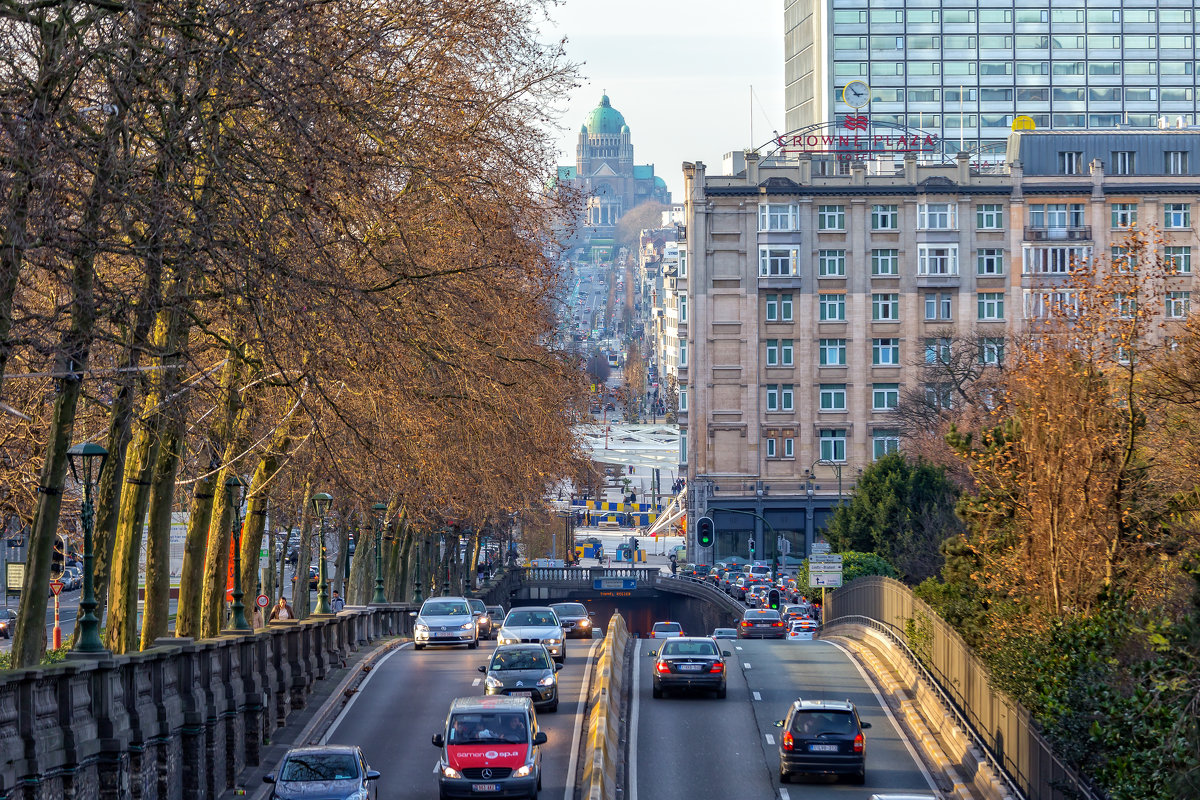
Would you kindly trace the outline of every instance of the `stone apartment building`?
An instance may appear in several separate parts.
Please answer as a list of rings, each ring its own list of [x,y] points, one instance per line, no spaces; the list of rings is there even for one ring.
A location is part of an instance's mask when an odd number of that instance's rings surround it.
[[[1170,321],[1190,312],[1191,250],[1199,244],[1190,214],[1200,208],[1200,130],[1172,129],[1014,133],[1009,143],[1007,169],[979,172],[962,152],[950,160],[930,152],[897,154],[839,165],[828,157],[782,150],[765,158],[748,151],[744,171],[732,176],[708,175],[703,163],[685,163],[685,218],[676,286],[687,312],[679,314],[680,462],[689,482],[689,517],[709,513],[717,521],[718,541],[712,552],[689,554],[708,560],[734,555],[771,558],[781,546],[803,556],[829,512],[868,463],[901,445],[893,413],[901,392],[919,382],[922,363],[947,346],[947,336],[976,339],[981,363],[1001,361],[1005,338],[1026,328],[1060,293],[1072,260],[1111,254],[1130,224],[1162,228],[1164,254],[1176,265],[1163,313]]]

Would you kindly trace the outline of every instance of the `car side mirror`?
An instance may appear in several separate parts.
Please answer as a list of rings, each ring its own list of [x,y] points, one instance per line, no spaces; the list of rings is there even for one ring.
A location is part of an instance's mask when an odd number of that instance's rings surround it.
[[[564,665],[560,663],[556,663],[554,666],[556,672],[561,670],[562,668],[563,670]]]
[[[267,774],[263,776],[263,782],[267,784],[276,784],[276,776],[273,774]]]
[[[366,778],[368,781],[373,780],[378,780],[381,776],[381,772],[374,770],[368,770],[366,774]]]
[[[538,731],[533,738],[533,744],[534,746],[545,744],[548,740],[546,733],[543,731]]]
[[[486,673],[487,669],[486,665],[481,665],[477,667],[477,670],[482,673]]]
[[[436,747],[440,748],[444,746],[445,742],[443,735],[439,733],[432,736],[432,744]]]
[[[777,720],[774,722],[774,726],[778,728],[782,728],[784,725],[784,720]]]
[[[594,617],[596,615],[595,612],[588,612],[588,616],[590,617]]]
[[[871,723],[867,722],[860,722],[860,727],[864,729],[867,729],[871,728]]]
[[[724,650],[726,651],[722,651],[722,656],[725,657],[731,657],[731,654],[732,655],[730,651]]]

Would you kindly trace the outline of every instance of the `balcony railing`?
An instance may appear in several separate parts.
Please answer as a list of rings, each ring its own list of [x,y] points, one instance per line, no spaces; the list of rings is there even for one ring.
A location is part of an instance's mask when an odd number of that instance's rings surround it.
[[[1066,227],[1052,227],[1050,228],[1025,226],[1024,231],[1024,241],[1087,241],[1092,240],[1092,226]]]

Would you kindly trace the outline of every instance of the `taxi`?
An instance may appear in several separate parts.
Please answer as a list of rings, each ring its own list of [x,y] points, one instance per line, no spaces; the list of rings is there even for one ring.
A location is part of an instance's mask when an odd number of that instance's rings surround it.
[[[540,748],[547,740],[546,734],[539,729],[531,699],[527,697],[491,696],[458,698],[452,701],[443,732],[432,735],[432,744],[440,750],[436,770],[441,800],[486,797],[508,798],[521,797],[536,798],[541,785]]]

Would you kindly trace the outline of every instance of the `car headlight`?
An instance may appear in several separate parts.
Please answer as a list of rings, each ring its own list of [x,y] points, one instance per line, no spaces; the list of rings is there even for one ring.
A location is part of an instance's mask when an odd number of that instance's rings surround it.
[[[548,638],[544,641],[548,644],[561,644],[561,638]]]
[[[555,681],[555,677],[553,673],[551,673],[539,680],[537,685],[543,687],[548,687],[554,685]]]
[[[498,635],[498,644],[502,645],[519,643],[519,639],[515,638],[511,634],[507,634],[502,630]]]
[[[589,619],[583,619],[579,621],[578,625],[582,627],[590,626],[590,624],[591,624]]]
[[[493,676],[488,675],[485,680],[485,686],[494,689],[498,689],[503,687],[503,682]]]
[[[515,770],[514,777],[527,777],[532,775],[534,767],[531,764],[527,764]]]
[[[417,632],[428,633],[429,630],[428,625],[419,622],[414,625],[414,631]]]
[[[460,628],[462,630],[472,630],[475,626],[475,622],[469,622],[461,625]]]
[[[444,777],[454,779],[461,779],[462,775],[459,771],[447,764],[441,766],[441,772]]]

